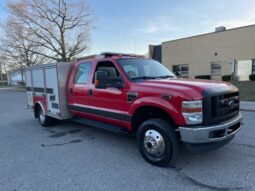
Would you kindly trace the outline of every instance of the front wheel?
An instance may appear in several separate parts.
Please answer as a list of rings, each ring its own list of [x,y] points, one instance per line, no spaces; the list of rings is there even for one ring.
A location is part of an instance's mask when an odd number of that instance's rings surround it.
[[[179,154],[179,142],[177,138],[176,134],[173,129],[169,123],[161,119],[150,119],[141,124],[137,132],[137,143],[139,151],[145,160],[154,165],[159,166],[167,166],[173,164],[173,163],[177,158]]]

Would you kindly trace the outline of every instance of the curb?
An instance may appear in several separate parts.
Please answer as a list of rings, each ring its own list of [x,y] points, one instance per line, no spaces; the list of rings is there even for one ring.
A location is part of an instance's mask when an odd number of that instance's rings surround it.
[[[240,109],[241,111],[250,112],[255,112],[255,102],[251,101],[241,101],[240,104]]]
[[[7,88],[0,88],[0,90],[13,91],[25,92],[25,89],[21,89]]]
[[[247,109],[240,109],[240,111],[249,112],[255,112],[255,110]]]

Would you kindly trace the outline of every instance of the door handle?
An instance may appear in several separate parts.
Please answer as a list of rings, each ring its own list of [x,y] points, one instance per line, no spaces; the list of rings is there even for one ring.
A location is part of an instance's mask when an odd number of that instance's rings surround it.
[[[73,88],[70,88],[70,94],[73,94]]]
[[[89,88],[88,92],[88,96],[92,96],[92,92],[93,93],[91,88],[90,90]]]

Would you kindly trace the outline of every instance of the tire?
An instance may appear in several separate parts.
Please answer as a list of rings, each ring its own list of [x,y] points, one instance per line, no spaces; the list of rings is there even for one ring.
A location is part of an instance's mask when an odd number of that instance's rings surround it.
[[[161,119],[149,119],[141,124],[137,132],[137,145],[140,153],[143,157],[145,160],[154,165],[162,167],[169,166],[173,164],[178,157],[179,155],[179,142],[177,138],[177,136],[173,129],[169,123]]]
[[[38,108],[38,120],[41,126],[46,127],[48,127],[52,125],[53,123],[53,118],[50,117],[46,115],[42,108],[41,107],[40,105]]]

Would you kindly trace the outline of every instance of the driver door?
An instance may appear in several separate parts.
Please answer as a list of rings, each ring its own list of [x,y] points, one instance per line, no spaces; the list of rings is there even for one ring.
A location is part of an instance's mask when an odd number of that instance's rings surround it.
[[[123,122],[130,122],[130,117],[128,114],[128,110],[130,103],[128,103],[127,98],[127,93],[128,91],[127,86],[124,85],[124,88],[121,88],[109,87],[105,89],[99,89],[95,88],[95,84],[94,82],[95,76],[95,72],[100,71],[106,71],[109,78],[113,79],[117,78],[121,78],[120,72],[118,70],[114,63],[110,61],[99,61],[96,65],[93,75],[94,75],[92,84],[90,88],[89,87],[90,94],[88,104],[90,108],[94,110],[95,111],[91,111],[96,115],[101,116],[99,117],[101,118],[96,120],[106,121],[104,120],[111,121],[118,121],[122,123]]]

